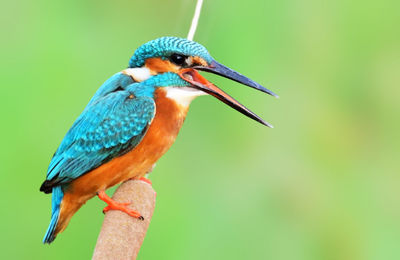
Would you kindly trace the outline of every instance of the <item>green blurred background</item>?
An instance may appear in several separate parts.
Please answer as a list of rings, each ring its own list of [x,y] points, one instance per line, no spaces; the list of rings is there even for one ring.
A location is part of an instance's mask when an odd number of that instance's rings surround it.
[[[157,195],[157,207],[138,259],[400,259],[400,1],[319,1],[315,0],[273,1],[258,0],[236,1],[206,0],[195,40],[205,45],[216,59],[261,83],[282,97],[276,99],[215,76],[206,76],[274,125],[275,129],[269,129],[245,117],[211,97],[202,97],[194,101],[185,124],[174,146],[159,162],[151,177]],[[66,231],[50,246],[42,245],[41,241],[50,220],[50,197],[39,192],[50,158],[68,129],[97,89],[108,77],[125,68],[131,55],[140,44],[161,36],[186,36],[193,13],[195,2],[187,0],[161,1],[114,1],[96,0],[80,1],[20,0],[3,2],[0,12],[1,40],[1,137],[0,190],[1,194],[0,239],[2,259],[87,259],[91,257],[103,217],[101,210],[105,203],[97,199],[90,200],[74,217]]]

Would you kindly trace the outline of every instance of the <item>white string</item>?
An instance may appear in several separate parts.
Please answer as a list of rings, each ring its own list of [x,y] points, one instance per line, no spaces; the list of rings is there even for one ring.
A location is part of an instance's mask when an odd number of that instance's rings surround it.
[[[188,40],[192,41],[197,28],[198,22],[200,15],[201,9],[203,2],[203,0],[197,0],[197,2],[194,15],[192,21],[191,25],[187,38]]]

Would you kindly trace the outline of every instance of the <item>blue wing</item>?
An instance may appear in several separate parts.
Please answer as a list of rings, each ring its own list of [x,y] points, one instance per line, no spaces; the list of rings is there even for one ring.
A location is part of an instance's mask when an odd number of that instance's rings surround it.
[[[110,160],[127,152],[134,148],[142,139],[146,132],[149,125],[155,114],[155,105],[154,100],[150,97],[143,96],[135,98],[131,92],[124,90],[119,90],[100,97],[96,100],[92,100],[65,136],[60,146],[54,155],[49,166],[46,180],[40,189],[46,192],[51,192],[52,187],[69,182],[105,163]]]

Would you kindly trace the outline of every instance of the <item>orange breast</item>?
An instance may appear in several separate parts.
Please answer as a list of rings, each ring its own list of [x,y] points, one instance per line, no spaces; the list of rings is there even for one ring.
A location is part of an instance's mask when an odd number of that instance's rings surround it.
[[[60,214],[55,233],[57,234],[65,229],[74,213],[89,199],[94,196],[100,190],[104,190],[119,183],[131,178],[139,178],[145,175],[151,169],[154,164],[170,147],[173,143],[181,127],[187,112],[187,107],[183,107],[177,104],[172,100],[167,98],[165,90],[158,88],[155,94],[156,98],[156,112],[155,117],[142,141],[131,151],[122,156],[115,158],[109,162],[85,174],[72,182],[64,192],[64,196],[61,205]]]
[[[66,196],[68,194],[73,195],[76,199],[85,201],[96,194],[97,191],[106,189],[131,178],[139,178],[144,176],[152,167],[157,160],[168,150],[175,140],[185,118],[188,108],[180,106],[170,99],[166,97],[166,91],[159,87],[155,92],[156,108],[156,114],[146,134],[140,143],[131,151],[122,156],[118,157],[82,176],[72,182],[66,191]]]

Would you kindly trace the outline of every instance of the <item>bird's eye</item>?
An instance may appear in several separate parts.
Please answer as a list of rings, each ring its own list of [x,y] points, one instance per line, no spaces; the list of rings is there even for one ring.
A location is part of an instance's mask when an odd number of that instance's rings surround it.
[[[182,55],[178,54],[174,53],[176,54],[172,54],[170,57],[170,60],[177,65],[183,65],[185,62],[186,57]]]

